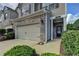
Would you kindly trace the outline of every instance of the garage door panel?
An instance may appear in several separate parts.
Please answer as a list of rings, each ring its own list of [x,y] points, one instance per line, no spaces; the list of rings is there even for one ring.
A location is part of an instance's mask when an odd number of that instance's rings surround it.
[[[37,25],[31,25],[27,26],[17,27],[18,29],[17,33],[18,39],[26,39],[31,40],[29,39],[33,40],[37,40],[40,39],[40,24],[35,24]]]

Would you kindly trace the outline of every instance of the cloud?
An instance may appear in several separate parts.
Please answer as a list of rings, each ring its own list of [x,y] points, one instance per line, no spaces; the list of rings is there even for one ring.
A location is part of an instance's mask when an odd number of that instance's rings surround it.
[[[78,18],[79,20],[79,12],[78,14],[72,15],[73,14],[68,14],[67,17],[67,24],[70,23],[74,23]]]
[[[5,6],[9,7],[15,10],[18,5],[18,3],[1,3],[0,5],[0,9],[1,9]]]
[[[0,11],[1,9],[2,11],[3,7],[0,3]]]

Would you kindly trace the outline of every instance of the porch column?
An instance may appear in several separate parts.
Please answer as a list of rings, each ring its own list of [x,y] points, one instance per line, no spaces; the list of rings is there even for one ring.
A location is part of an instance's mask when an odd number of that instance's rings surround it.
[[[47,43],[47,13],[45,13],[45,43]]]
[[[64,31],[68,30],[66,28],[66,17],[63,17],[63,31]]]
[[[51,40],[53,40],[53,19],[51,19]]]

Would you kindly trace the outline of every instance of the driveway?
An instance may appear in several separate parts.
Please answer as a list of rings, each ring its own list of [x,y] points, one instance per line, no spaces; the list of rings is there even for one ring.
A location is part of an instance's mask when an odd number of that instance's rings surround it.
[[[59,39],[52,41],[49,42],[43,45],[37,45],[37,42],[36,41],[26,40],[19,39],[15,39],[13,40],[9,40],[0,42],[0,55],[2,55],[8,50],[17,45],[27,45],[35,49],[36,49],[37,53],[39,54],[47,52],[54,53],[55,53],[59,54],[60,52],[60,44],[61,40]]]

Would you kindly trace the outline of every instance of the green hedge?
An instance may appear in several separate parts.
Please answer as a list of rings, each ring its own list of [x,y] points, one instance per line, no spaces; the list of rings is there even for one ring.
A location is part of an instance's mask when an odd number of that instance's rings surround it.
[[[20,46],[19,44],[18,46],[16,46],[11,49],[5,53],[4,52],[4,56],[33,56],[37,55],[35,49],[32,48],[28,46],[24,45]]]
[[[8,32],[6,36],[7,36],[7,39],[14,39],[15,35],[14,32]]]
[[[53,53],[44,53],[40,56],[61,56],[59,54]]]
[[[75,29],[79,30],[79,19],[75,21],[73,25],[75,28]]]
[[[73,25],[75,24],[67,24],[67,30],[78,30],[78,28]]]
[[[6,31],[5,29],[0,29],[0,34],[3,35],[7,32]]]
[[[62,42],[61,43],[64,51],[64,55],[72,56],[70,55],[74,56],[72,55],[79,55],[79,31],[77,30],[70,30],[72,31],[68,31],[64,33],[63,32],[62,38]]]

